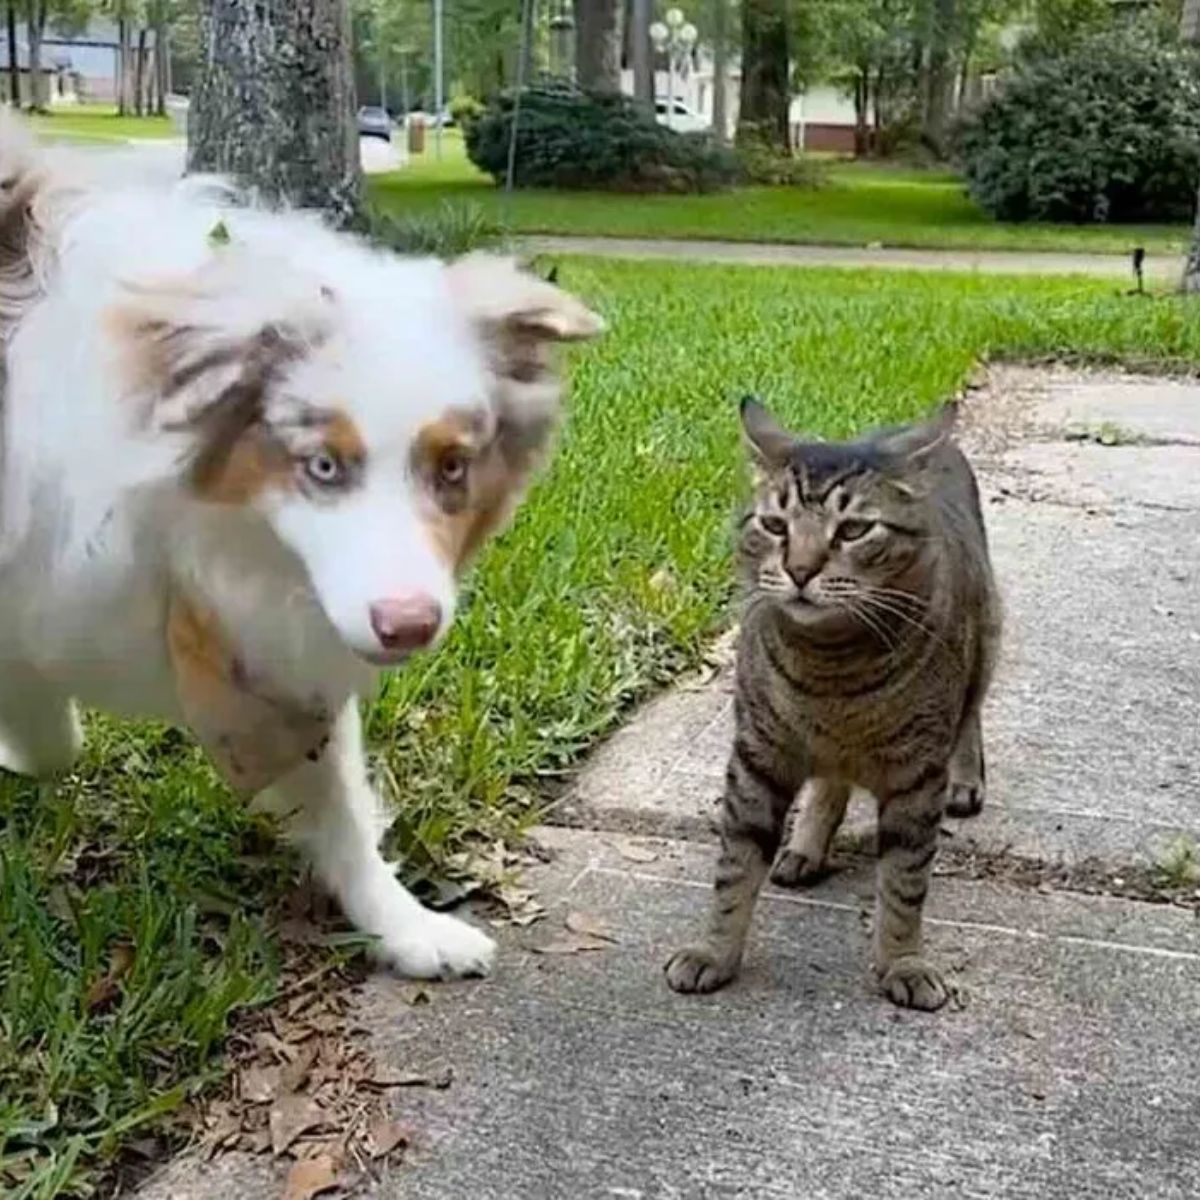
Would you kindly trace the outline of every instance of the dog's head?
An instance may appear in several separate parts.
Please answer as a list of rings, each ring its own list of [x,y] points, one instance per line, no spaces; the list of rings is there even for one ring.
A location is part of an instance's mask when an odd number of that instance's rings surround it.
[[[203,502],[252,508],[302,562],[319,603],[344,644],[373,664],[388,665],[435,641],[450,624],[457,576],[489,533],[502,526],[547,447],[557,416],[559,389],[553,346],[599,334],[603,322],[577,300],[504,258],[476,254],[452,264],[396,259],[345,245],[307,270],[251,253],[235,242],[214,247],[210,260],[193,274],[129,287],[110,309],[123,386],[140,424],[155,435],[182,439],[186,486]]]

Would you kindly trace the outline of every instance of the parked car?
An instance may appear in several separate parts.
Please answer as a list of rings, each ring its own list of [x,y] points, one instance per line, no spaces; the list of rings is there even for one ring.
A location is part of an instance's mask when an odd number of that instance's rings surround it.
[[[659,97],[655,103],[657,118],[660,124],[668,125],[677,132],[684,133],[707,132],[710,128],[710,122],[678,98],[674,100],[672,109],[668,114],[668,100],[664,97]]]
[[[388,113],[384,108],[376,106],[363,106],[358,111],[357,118],[358,132],[361,137],[375,137],[390,142],[392,135],[392,122]]]

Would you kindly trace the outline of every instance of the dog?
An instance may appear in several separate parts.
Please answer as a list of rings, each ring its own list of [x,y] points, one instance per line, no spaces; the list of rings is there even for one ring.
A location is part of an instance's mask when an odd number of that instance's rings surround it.
[[[323,226],[314,215],[248,206],[220,180],[99,188],[77,184],[51,167],[23,128],[9,118],[0,129],[0,320],[5,370],[0,415],[0,767],[41,778],[66,771],[81,749],[80,705],[189,726],[228,785],[272,812],[354,927],[372,937],[383,962],[406,977],[485,975],[493,960],[492,940],[466,922],[427,910],[400,884],[378,848],[385,826],[366,771],[357,703],[383,671],[436,644],[452,621],[457,580],[476,551],[509,518],[550,443],[561,398],[555,346],[598,336],[604,323],[583,303],[506,257],[475,253],[455,262],[397,257]]]

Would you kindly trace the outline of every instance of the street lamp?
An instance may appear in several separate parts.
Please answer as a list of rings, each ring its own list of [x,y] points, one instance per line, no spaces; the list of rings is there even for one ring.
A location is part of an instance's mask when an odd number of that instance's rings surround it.
[[[649,33],[655,49],[667,56],[668,70],[667,125],[673,127],[675,95],[675,83],[677,67],[684,68],[697,41],[698,32],[695,26],[686,20],[684,13],[676,6],[667,11],[663,22],[655,22],[650,27]]]

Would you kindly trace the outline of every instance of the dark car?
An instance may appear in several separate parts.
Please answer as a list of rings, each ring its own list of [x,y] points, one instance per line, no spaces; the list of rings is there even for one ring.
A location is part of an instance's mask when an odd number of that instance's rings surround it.
[[[392,124],[390,116],[384,108],[375,106],[364,106],[359,109],[357,116],[358,132],[360,136],[369,137],[376,137],[390,142],[392,135]]]

